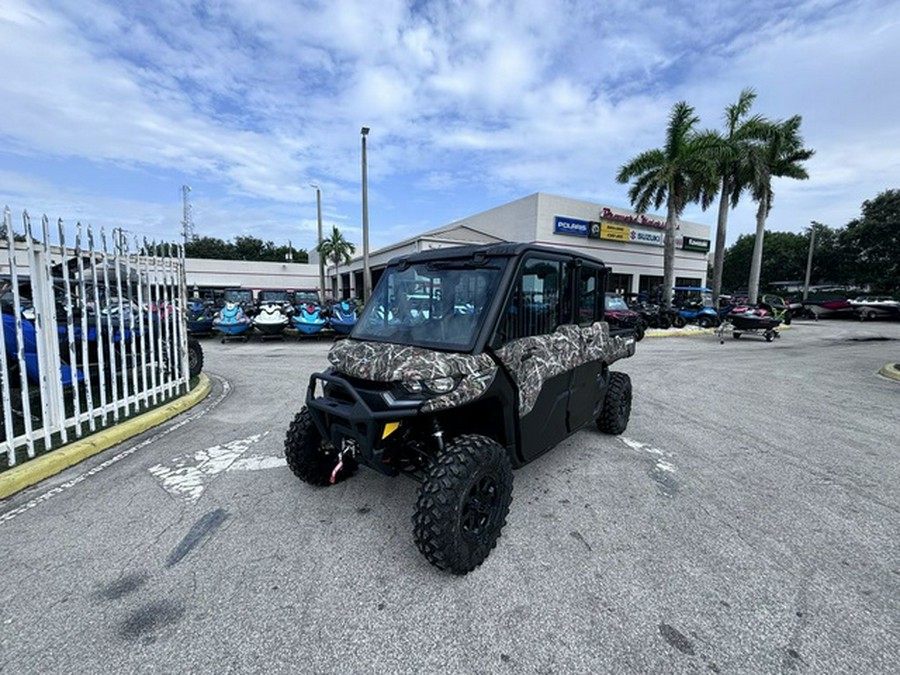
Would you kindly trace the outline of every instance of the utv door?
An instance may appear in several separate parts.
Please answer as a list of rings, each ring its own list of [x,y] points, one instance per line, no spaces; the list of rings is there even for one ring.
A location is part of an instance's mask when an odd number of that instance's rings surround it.
[[[607,270],[604,266],[583,262],[575,269],[575,313],[582,341],[582,348],[586,354],[591,348],[591,341],[600,339],[600,334],[592,329],[594,323],[603,320],[603,306]],[[581,363],[574,368],[570,391],[568,411],[568,431],[573,432],[594,420],[599,412],[599,404],[605,392],[605,379],[602,372],[602,364],[598,359]]]
[[[571,356],[570,349],[557,329],[570,313],[569,265],[565,259],[541,254],[523,259],[501,316],[493,345],[500,346],[496,351],[518,389],[519,445],[522,461],[527,462],[551,448],[568,435],[567,420],[572,371],[568,363]]]

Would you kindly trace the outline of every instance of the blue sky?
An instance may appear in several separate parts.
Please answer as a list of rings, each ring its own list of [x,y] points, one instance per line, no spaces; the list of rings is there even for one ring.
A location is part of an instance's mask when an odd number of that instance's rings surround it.
[[[190,185],[195,234],[229,239],[242,234],[310,249],[316,242],[315,182],[322,187],[325,230],[336,224],[354,244],[361,244],[361,126],[368,126],[369,222],[372,249],[539,191],[628,208],[627,187],[614,182],[617,168],[641,151],[662,145],[667,116],[676,100],[694,105],[704,128],[721,128],[723,110],[748,85],[759,94],[753,111],[775,118],[802,115],[805,144],[816,150],[807,181],[777,181],[768,230],[801,232],[813,219],[838,228],[859,215],[861,202],[900,183],[900,3],[756,0],[688,2],[509,0],[458,1],[340,0],[317,2],[242,0],[107,2],[103,0],[3,0],[0,10],[0,202],[11,207],[18,230],[21,211],[111,228],[122,227],[141,237],[175,240],[181,235],[182,185]],[[747,198],[729,220],[729,243],[754,229],[754,205]],[[715,226],[715,211],[689,207],[683,217]]]

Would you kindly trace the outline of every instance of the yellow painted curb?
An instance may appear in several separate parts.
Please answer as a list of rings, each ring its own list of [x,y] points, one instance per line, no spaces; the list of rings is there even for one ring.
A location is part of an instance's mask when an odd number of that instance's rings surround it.
[[[898,364],[885,364],[879,371],[880,374],[886,377],[896,380],[900,381],[900,369],[896,368]]]
[[[645,331],[645,337],[650,338],[683,337],[691,337],[705,335],[710,335],[714,334],[715,329],[711,328],[701,329],[685,331],[677,330],[677,328],[674,332],[666,329],[652,329]],[[659,331],[657,332],[650,332],[650,330]]]
[[[0,474],[0,499],[4,499],[24,489],[56,474],[88,458],[165,422],[198,404],[208,395],[211,389],[210,379],[201,372],[198,385],[184,396],[160,407],[57,449],[31,460]]]
[[[648,329],[645,333],[645,337],[659,338],[672,337],[691,337],[707,335],[715,335],[717,328],[709,328],[684,331],[676,329],[673,332],[668,329]],[[793,326],[782,324],[777,327],[779,331],[788,330]]]

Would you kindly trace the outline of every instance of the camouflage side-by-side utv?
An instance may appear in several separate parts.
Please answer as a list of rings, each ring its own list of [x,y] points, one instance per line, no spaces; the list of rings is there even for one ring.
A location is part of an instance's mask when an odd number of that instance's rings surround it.
[[[388,265],[348,339],[336,341],[328,356],[332,368],[311,376],[305,405],[290,424],[285,441],[286,462],[298,477],[313,485],[330,485],[351,475],[360,463],[387,475],[408,474],[422,481],[413,520],[416,545],[432,565],[463,575],[482,563],[496,544],[510,507],[514,468],[526,464],[593,421],[601,431],[617,435],[625,430],[630,417],[632,390],[628,375],[608,369],[615,360],[633,355],[636,342],[632,331],[611,334],[603,315],[607,268],[596,259],[538,245],[506,243],[435,250],[397,258]]]

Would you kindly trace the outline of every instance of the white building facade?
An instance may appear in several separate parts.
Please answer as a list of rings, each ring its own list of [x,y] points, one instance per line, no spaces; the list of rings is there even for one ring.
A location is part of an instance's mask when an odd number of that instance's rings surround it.
[[[389,259],[403,254],[455,245],[504,241],[532,242],[567,249],[573,249],[600,259],[611,269],[609,289],[627,293],[650,292],[663,283],[663,242],[666,217],[649,214],[640,215],[621,208],[544,193],[537,193],[463,219],[446,226],[381,249],[369,255],[374,285]],[[676,234],[675,285],[702,286],[706,284],[710,243],[710,225],[680,220]],[[362,257],[357,257],[341,274],[340,292],[346,297],[360,297],[362,287]],[[331,267],[329,276],[333,284],[336,280]]]
[[[576,250],[600,259],[612,270],[608,289],[628,293],[651,292],[663,282],[663,244],[665,217],[651,214],[640,215],[621,208],[544,193],[536,193],[371,252],[369,262],[374,286],[389,261],[398,256],[436,248],[507,241],[529,242]],[[188,289],[195,287],[307,290],[318,290],[318,255],[311,250],[309,264],[188,259],[185,263]],[[707,261],[710,248],[710,225],[680,220],[676,238],[675,273],[676,285],[703,286],[707,279]],[[363,259],[359,256],[337,270],[332,263],[325,266],[325,297],[361,298],[363,286]]]

